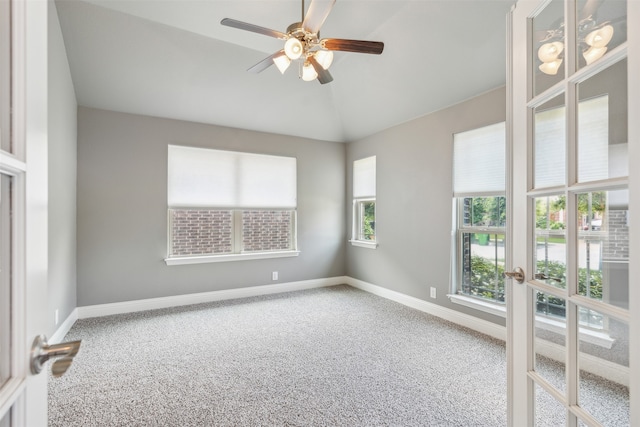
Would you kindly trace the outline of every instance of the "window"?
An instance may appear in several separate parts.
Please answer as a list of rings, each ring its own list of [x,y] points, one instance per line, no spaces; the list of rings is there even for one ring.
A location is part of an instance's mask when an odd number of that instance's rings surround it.
[[[353,215],[352,236],[351,243],[355,246],[374,248],[377,246],[376,239],[376,156],[366,158],[354,161],[353,168]]]
[[[505,246],[506,200],[504,196],[496,196],[494,197],[463,197],[458,199],[458,212],[461,212],[460,218],[462,222],[458,229],[458,238],[461,249],[460,270],[460,281],[458,293],[481,298],[494,302],[505,303],[504,283]]]
[[[503,304],[505,300],[504,283],[506,210],[505,185],[505,123],[497,124],[454,135],[454,239],[455,279],[452,284],[454,294],[475,298],[486,302]]]
[[[168,145],[168,197],[169,241],[167,265],[297,255],[296,232],[296,158]]]
[[[502,314],[496,308],[505,303],[504,285],[506,205],[504,193],[505,132],[503,123],[454,135],[454,219],[452,301],[497,314]],[[607,288],[607,277],[614,269],[606,270],[607,259],[612,259],[611,264],[626,274],[626,269],[618,267],[628,259],[627,195],[625,190],[577,194],[579,251],[578,290],[581,295],[623,306]],[[580,142],[578,178],[582,181],[592,181],[626,175],[626,170],[617,165],[626,164],[626,144],[608,145],[608,96],[601,96],[581,101],[579,105],[580,120],[579,125]],[[534,198],[536,245],[533,251],[535,258],[535,279],[560,288],[566,288],[566,198],[564,194],[549,194]],[[536,113],[536,186],[552,187],[564,181],[564,150],[558,150],[556,140],[564,138],[565,107],[555,107]],[[538,292],[536,296],[537,317],[549,322],[564,322],[566,311],[565,300]],[[579,312],[581,328],[599,331],[607,330],[607,319],[595,311],[581,307]]]

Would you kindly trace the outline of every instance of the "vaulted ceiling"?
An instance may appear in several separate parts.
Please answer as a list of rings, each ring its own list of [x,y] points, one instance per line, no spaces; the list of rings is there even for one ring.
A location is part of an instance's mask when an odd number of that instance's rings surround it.
[[[273,66],[258,74],[248,73],[247,69],[284,46],[281,40],[220,25],[221,19],[228,17],[284,32],[289,25],[301,20],[301,1],[292,0],[55,0],[61,25],[78,103],[83,106],[340,142],[352,141],[454,104],[502,85],[505,81],[505,21],[513,0],[386,0],[338,0],[321,29],[322,37],[383,41],[385,45],[382,55],[336,52],[330,71],[335,81],[325,85],[299,80],[297,67],[293,66],[283,75]]]

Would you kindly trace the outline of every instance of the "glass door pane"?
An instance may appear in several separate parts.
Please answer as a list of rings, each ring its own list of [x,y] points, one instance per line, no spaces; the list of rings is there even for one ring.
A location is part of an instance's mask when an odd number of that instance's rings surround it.
[[[534,348],[535,352],[534,363],[534,370],[551,385],[556,389],[564,394],[566,393],[566,384],[565,380],[566,374],[565,366],[566,354],[566,330],[565,323],[566,303],[565,299],[537,291],[534,305],[535,315]]]
[[[564,406],[539,385],[535,384],[534,394],[535,396],[535,427],[564,427],[566,422],[566,410]]]
[[[626,176],[628,175],[628,143],[627,124],[628,120],[627,111],[627,60],[624,59],[590,78],[578,84],[578,182],[587,182]]]
[[[534,115],[534,188],[543,188],[563,185],[566,180],[565,172],[566,148],[566,115],[564,99],[564,93],[535,108]]]
[[[560,0],[552,0],[533,20],[533,29],[532,50],[534,57],[531,63],[533,64],[534,88],[534,96],[539,94],[563,80],[565,75],[563,63],[565,38],[564,25],[564,3]]]
[[[578,400],[579,406],[586,410],[597,420],[605,426],[626,426],[630,424],[629,412],[630,408],[629,399],[629,329],[627,323],[606,316],[601,313],[578,306],[579,318],[579,332],[580,342],[578,359],[579,365],[579,391]],[[604,328],[600,330],[591,328],[588,323],[584,322],[586,313],[599,319],[604,319]]]
[[[623,190],[578,193],[578,294],[623,308],[628,308],[629,298],[629,253],[628,190]]]
[[[577,1],[578,20],[576,40],[578,44],[576,51],[578,68],[594,63],[606,54],[627,40],[627,2],[623,0],[606,0],[602,1],[584,0]]]
[[[566,224],[565,213],[566,197],[561,195],[538,197],[534,199],[535,216],[534,259],[534,279],[558,288],[566,289]]]

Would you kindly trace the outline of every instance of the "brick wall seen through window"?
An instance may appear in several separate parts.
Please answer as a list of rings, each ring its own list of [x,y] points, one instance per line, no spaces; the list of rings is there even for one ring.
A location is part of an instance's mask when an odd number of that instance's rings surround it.
[[[253,210],[242,212],[243,251],[262,251],[287,250],[291,249],[291,231],[292,211],[273,211]]]
[[[171,255],[178,256],[231,253],[233,236],[232,217],[233,211],[227,210],[188,210],[170,210],[171,230]]]
[[[293,227],[294,215],[293,211],[266,210],[250,210],[242,211],[222,210],[186,209],[169,209],[171,231],[170,256],[184,256],[222,254],[227,254],[239,252],[259,252],[293,250]],[[241,223],[241,236],[236,239],[238,248],[234,248],[234,214]]]

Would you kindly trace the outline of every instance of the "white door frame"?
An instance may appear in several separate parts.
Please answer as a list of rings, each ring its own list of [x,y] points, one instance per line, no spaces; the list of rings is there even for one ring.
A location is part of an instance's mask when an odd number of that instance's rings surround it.
[[[526,55],[516,55],[516,41],[526,37],[527,27],[517,24],[515,15],[517,9],[522,7],[522,0],[512,8],[507,19],[507,162],[507,175],[512,179],[507,179],[508,217],[509,253],[506,271],[512,271],[527,255],[526,246],[515,244],[526,237],[526,223],[524,232],[517,227],[523,228],[516,219],[528,217],[526,203],[515,197],[517,188],[527,188],[527,174],[517,173],[516,162],[527,155],[526,139],[521,141],[522,136],[516,133],[517,129],[526,128],[526,116],[515,113],[514,101],[524,96],[526,99],[527,81],[515,73],[515,69],[523,67],[522,61],[526,61]],[[519,314],[527,313],[526,289],[512,280],[507,282],[507,358],[508,426],[529,425],[533,419],[533,406],[529,402],[529,383],[526,374],[530,368],[526,350],[523,346],[523,331],[527,331],[527,317]],[[524,336],[525,344],[528,340]]]
[[[628,107],[630,112],[628,125],[629,139],[629,164],[634,166],[629,169],[630,219],[631,223],[629,240],[630,244],[630,253],[634,262],[630,260],[629,274],[630,346],[630,371],[631,416],[630,425],[635,426],[640,425],[640,367],[637,363],[640,359],[640,285],[640,225],[640,182],[640,151],[640,123],[638,119],[640,111],[640,61],[640,7],[640,1],[634,0],[628,2],[628,17],[637,25],[628,25],[627,36],[629,44],[628,67],[628,75],[631,76],[628,81]]]
[[[53,4],[51,0],[11,0],[11,43],[12,131],[12,153],[0,153],[0,169],[13,177],[14,203],[14,229],[12,251],[12,301],[13,321],[12,378],[0,392],[0,413],[4,414],[11,408],[11,425],[47,426],[47,374],[34,376],[30,372],[30,350],[34,338],[46,330],[48,271],[48,68],[48,10]]]
[[[24,86],[25,100],[24,134],[25,154],[28,170],[26,177],[26,222],[25,226],[26,240],[26,347],[24,357],[29,360],[32,342],[36,336],[45,332],[47,327],[48,255],[48,7],[55,7],[52,0],[27,0],[25,18],[25,61],[26,65]],[[47,374],[34,375],[28,374],[25,397],[26,425],[35,426],[47,424]]]
[[[528,18],[550,1],[538,0],[519,0],[511,15],[514,20],[508,24],[508,63],[513,65],[507,70],[508,92],[508,105],[507,132],[510,149],[510,162],[513,166],[510,185],[507,189],[511,201],[510,212],[510,244],[513,266],[520,266],[525,270],[527,279],[532,279],[532,246],[526,243],[532,235],[531,224],[532,209],[526,195],[532,181],[532,174],[528,167],[532,153],[529,138],[531,131],[530,113],[526,105],[530,83],[528,59],[533,55],[527,41],[530,24]],[[628,0],[627,20],[628,24],[627,38],[629,110],[628,137],[630,170],[628,179],[629,189],[630,254],[629,265],[629,310],[625,315],[629,322],[630,355],[630,425],[640,425],[640,368],[636,362],[640,359],[640,287],[636,286],[640,281],[640,225],[640,191],[640,168],[636,167],[640,162],[640,78],[640,25],[634,25],[640,21],[640,1]],[[531,291],[526,286],[511,281],[507,295],[507,331],[508,390],[509,426],[534,425],[532,372],[533,368],[533,329],[530,322],[534,317]],[[570,342],[577,342],[575,330],[567,332],[567,361],[575,357],[578,348]],[[570,44],[573,39],[570,22],[566,27]],[[569,391],[568,404],[575,402],[577,395]],[[568,245],[577,238],[569,232],[567,238]],[[565,90],[572,91],[571,84]],[[567,370],[573,369],[567,362]]]

